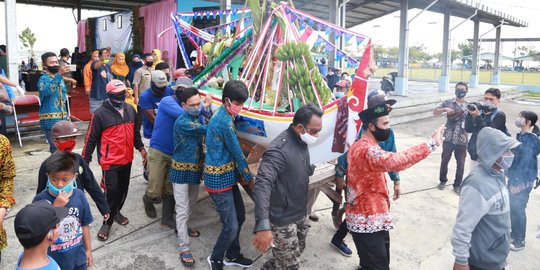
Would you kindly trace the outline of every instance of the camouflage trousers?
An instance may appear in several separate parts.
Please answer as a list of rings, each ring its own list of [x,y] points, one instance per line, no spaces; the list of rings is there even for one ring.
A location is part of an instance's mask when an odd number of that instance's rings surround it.
[[[263,266],[260,270],[294,270],[299,269],[300,263],[300,257],[305,248],[307,235],[310,227],[309,220],[305,217],[294,223],[282,227],[272,224],[271,227],[273,235],[275,247],[272,248],[272,256]]]

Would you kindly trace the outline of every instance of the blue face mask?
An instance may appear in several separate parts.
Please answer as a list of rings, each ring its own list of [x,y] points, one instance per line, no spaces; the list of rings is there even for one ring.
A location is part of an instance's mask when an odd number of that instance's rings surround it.
[[[201,109],[200,107],[196,108],[193,108],[188,107],[184,108],[187,113],[193,116],[198,116],[200,113]]]
[[[73,189],[77,188],[76,179],[75,177],[71,182],[62,188],[60,189],[56,187],[51,183],[50,179],[48,179],[47,186],[49,190],[53,195],[58,196],[61,191],[68,193],[72,191]]]
[[[339,99],[343,97],[344,96],[344,92],[336,92],[335,95],[336,99]]]

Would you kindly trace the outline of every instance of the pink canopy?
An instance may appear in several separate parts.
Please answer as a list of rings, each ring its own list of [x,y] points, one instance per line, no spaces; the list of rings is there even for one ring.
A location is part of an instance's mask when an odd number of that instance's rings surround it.
[[[86,50],[85,44],[86,42],[87,24],[87,20],[80,20],[77,26],[77,32],[78,36],[77,43],[77,47],[79,47],[79,51],[81,52],[85,52]]]
[[[157,2],[141,7],[139,11],[141,17],[144,17],[144,52],[149,53],[154,49],[159,49],[161,52],[168,51],[170,60],[171,68],[174,70],[176,66],[177,44],[175,36],[175,31],[171,29],[158,38],[158,34],[171,27],[172,25],[170,14],[176,11],[176,0],[163,0],[158,2]]]

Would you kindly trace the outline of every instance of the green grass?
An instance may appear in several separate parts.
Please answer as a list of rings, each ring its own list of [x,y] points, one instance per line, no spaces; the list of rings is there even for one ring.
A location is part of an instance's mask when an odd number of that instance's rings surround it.
[[[515,84],[536,85],[540,85],[540,72],[524,72],[502,71],[500,80],[502,84]],[[440,69],[412,68],[409,71],[409,78],[414,79],[423,79],[436,81],[440,78],[441,71]],[[470,70],[451,70],[450,75],[450,81],[463,81],[468,82],[470,77]],[[489,84],[491,79],[491,71],[480,71],[480,83],[485,84]],[[397,71],[397,69],[380,68],[376,71],[375,76],[380,77],[390,72]],[[349,72],[353,72],[355,70],[348,70]]]
[[[540,98],[540,93],[534,93],[530,92],[525,95],[525,96],[529,97]]]

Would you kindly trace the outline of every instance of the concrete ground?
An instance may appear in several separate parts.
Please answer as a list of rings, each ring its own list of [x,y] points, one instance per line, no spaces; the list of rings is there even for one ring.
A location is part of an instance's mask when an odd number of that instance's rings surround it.
[[[437,190],[440,155],[440,149],[424,161],[401,173],[402,197],[391,206],[396,228],[391,233],[391,268],[395,270],[422,269],[430,270],[451,269],[453,260],[450,238],[455,219],[459,197],[454,194],[449,187],[443,191]],[[145,215],[141,198],[147,185],[142,175],[140,155],[136,154],[129,193],[123,212],[130,220],[130,224],[124,227],[114,224],[109,240],[105,243],[99,242],[96,237],[101,218],[95,204],[89,199],[95,221],[91,226],[94,265],[93,269],[184,269],[178,258],[177,240],[173,230],[161,227],[159,219],[150,219]],[[4,223],[8,233],[9,247],[3,251],[0,269],[12,269],[22,249],[13,232],[13,218],[20,208],[31,201],[34,195],[39,164],[48,156],[44,139],[25,141],[25,148],[20,148],[11,137],[17,168],[15,191],[17,202]],[[321,194],[314,207],[320,217],[319,222],[312,223],[306,250],[302,257],[302,269],[356,269],[359,259],[355,256],[349,258],[343,257],[330,246],[329,242],[334,232],[330,212],[331,202]],[[220,222],[207,193],[203,191],[200,195],[199,202],[194,212],[192,226],[200,230],[202,234],[200,238],[191,238],[193,253],[197,262],[193,269],[209,269],[205,259],[210,253],[220,231]],[[507,270],[540,270],[540,240],[534,238],[536,227],[540,222],[540,192],[535,190],[531,195],[528,209],[527,245],[524,251],[510,253]],[[404,149],[427,140],[435,128],[446,121],[442,116],[425,119],[394,126],[398,149]],[[244,194],[247,218],[240,237],[244,255],[255,260],[254,269],[258,269],[265,261],[265,256],[256,252],[251,243],[254,223],[254,203]],[[513,122],[519,111],[527,109],[539,112],[538,106],[531,102],[504,101],[500,107],[507,113],[507,124],[513,135],[518,131]],[[101,172],[95,161],[90,164],[98,180],[101,176]],[[452,182],[455,162],[451,162],[449,178]],[[349,235],[345,240],[356,254],[352,240]],[[75,151],[80,153],[82,145],[81,137]],[[159,213],[162,205],[156,205]]]

